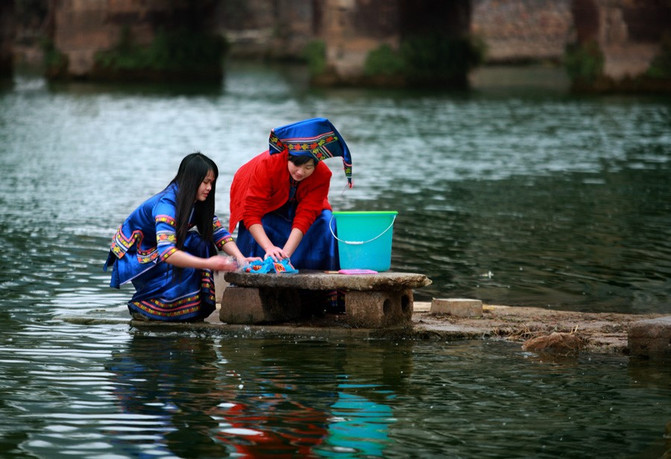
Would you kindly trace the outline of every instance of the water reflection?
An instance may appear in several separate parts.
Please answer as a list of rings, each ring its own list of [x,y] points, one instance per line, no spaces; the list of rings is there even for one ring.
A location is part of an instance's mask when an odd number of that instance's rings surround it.
[[[139,332],[134,334],[126,349],[115,353],[106,368],[114,373],[114,391],[124,415],[124,424],[108,431],[124,449],[139,448],[143,454],[165,454],[166,450],[180,457],[219,457],[232,454],[254,457],[269,455],[286,457],[339,454],[382,456],[389,444],[388,431],[395,418],[389,400],[403,394],[407,380],[411,377],[409,353],[379,347],[339,346],[311,341],[295,343],[268,340],[249,346],[242,342],[214,342],[207,338],[180,335],[158,336]],[[147,439],[153,439],[151,446],[145,443]]]
[[[335,391],[334,369],[338,364],[337,352],[333,364],[317,358],[319,348],[323,346],[330,355],[327,344],[309,343],[299,346],[318,351],[302,353],[303,359],[295,352],[298,346],[280,342],[265,341],[252,356],[247,356],[238,348],[233,355],[229,347],[222,347],[222,356],[226,361],[224,366],[227,376],[233,379],[234,385],[228,390],[223,391],[216,415],[221,420],[217,434],[218,440],[230,446],[234,452],[251,457],[277,454],[284,457],[309,456],[314,448],[322,443],[328,432],[330,420],[329,408],[336,396]],[[242,363],[246,357],[251,359],[249,363]]]
[[[168,451],[179,457],[216,457],[224,454],[210,436],[218,423],[208,414],[218,402],[213,394],[213,383],[216,379],[216,368],[213,363],[217,360],[211,342],[186,336],[178,336],[159,338],[151,336],[134,335],[123,352],[114,352],[112,361],[105,367],[115,374],[114,392],[118,400],[118,405],[124,414],[124,428],[119,432],[109,431],[108,435],[114,435],[120,444],[128,443],[124,448],[130,449],[134,442],[141,440],[138,453],[150,455],[163,455]],[[151,444],[145,441],[153,438]]]
[[[665,450],[664,429],[669,420],[670,367],[611,355],[585,355],[560,359],[523,352],[518,345],[492,341],[425,342],[323,341],[316,339],[282,340],[178,331],[129,329],[126,324],[89,326],[54,322],[25,324],[5,331],[0,341],[0,455],[166,457],[226,457],[230,455],[325,457],[336,455],[386,457],[480,457],[484,455],[533,457],[582,456],[627,457],[660,457]]]

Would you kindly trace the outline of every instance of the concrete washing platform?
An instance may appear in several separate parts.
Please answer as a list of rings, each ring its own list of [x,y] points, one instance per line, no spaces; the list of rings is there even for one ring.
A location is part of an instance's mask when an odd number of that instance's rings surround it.
[[[404,326],[410,324],[412,320],[414,298],[412,290],[432,284],[425,275],[409,273],[387,272],[372,274],[358,274],[350,275],[306,270],[296,274],[263,274],[232,272],[225,273],[224,280],[230,284],[224,291],[221,301],[220,318],[221,322],[233,324],[255,324],[284,322],[303,319],[313,316],[315,305],[302,301],[301,292],[327,292],[337,290],[344,295],[345,312],[343,318],[347,325],[358,328],[384,328]]]

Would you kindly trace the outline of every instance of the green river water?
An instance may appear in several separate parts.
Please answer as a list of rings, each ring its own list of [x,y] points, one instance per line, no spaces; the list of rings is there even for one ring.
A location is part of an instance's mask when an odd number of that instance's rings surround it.
[[[578,97],[569,94],[560,71],[549,69],[487,69],[480,71],[470,92],[447,92],[309,88],[301,71],[238,64],[228,69],[223,84],[209,87],[81,84],[48,84],[38,76],[20,74],[0,86],[0,457],[255,457],[269,455],[304,457],[660,457],[671,445],[663,430],[671,418],[671,367],[617,356],[585,355],[570,359],[549,359],[521,351],[519,345],[494,341],[327,341],[309,336],[291,340],[263,338],[248,332],[237,335],[133,329],[125,322],[131,289],[111,290],[102,267],[114,229],[136,205],[168,184],[184,154],[199,150],[219,164],[217,214],[227,221],[229,184],[238,166],[266,148],[270,128],[312,116],[329,117],[347,140],[353,155],[354,189],[346,189],[340,161],[327,162],[334,172],[330,199],[335,210],[398,210],[393,236],[392,270],[425,273],[434,283],[415,292],[416,301],[440,297],[470,297],[490,303],[598,312],[671,312],[671,100],[663,97],[608,96]],[[67,318],[112,318],[108,324],[82,325]]]

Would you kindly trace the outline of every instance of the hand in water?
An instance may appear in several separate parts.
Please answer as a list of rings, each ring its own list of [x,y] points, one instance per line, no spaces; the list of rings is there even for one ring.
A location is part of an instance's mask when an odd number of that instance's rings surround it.
[[[214,271],[235,271],[238,267],[238,263],[235,258],[226,256],[216,255],[217,256],[210,257],[209,260],[211,264],[211,269]]]
[[[242,257],[236,259],[237,264],[239,269],[245,268],[247,266],[252,262],[255,261],[262,261],[262,258],[258,257]]]

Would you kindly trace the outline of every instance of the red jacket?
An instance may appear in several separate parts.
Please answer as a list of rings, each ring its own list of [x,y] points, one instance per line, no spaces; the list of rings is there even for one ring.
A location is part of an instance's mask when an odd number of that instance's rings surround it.
[[[241,220],[247,228],[254,224],[260,224],[263,216],[279,208],[286,203],[289,197],[290,183],[290,175],[288,169],[288,151],[271,155],[266,151],[257,156],[242,166],[236,173],[231,184],[230,197],[230,217],[229,228],[232,233]],[[318,215],[325,209],[332,210],[327,198],[332,174],[329,168],[323,162],[318,162],[313,173],[307,178],[300,182],[295,196],[298,202],[292,228],[298,228],[304,235]]]

